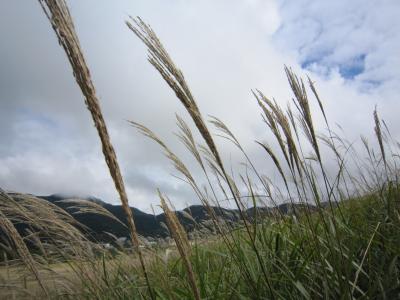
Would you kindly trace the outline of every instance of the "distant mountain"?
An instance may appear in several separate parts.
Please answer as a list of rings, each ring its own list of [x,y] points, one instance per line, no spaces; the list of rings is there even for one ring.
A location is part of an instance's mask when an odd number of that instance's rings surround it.
[[[90,229],[91,236],[98,241],[107,242],[112,240],[108,232],[117,237],[128,237],[129,233],[128,229],[115,220],[103,215],[88,213],[82,213],[76,214],[75,204],[66,202],[62,200],[75,199],[81,199],[91,201],[100,205],[111,213],[122,222],[127,224],[125,214],[121,205],[112,205],[92,196],[84,197],[74,197],[70,195],[55,194],[48,196],[37,196],[37,197],[48,201],[56,205],[70,213],[76,220]],[[169,235],[164,214],[154,215],[145,213],[136,208],[131,208],[135,221],[138,233],[142,236],[156,238],[165,238]],[[179,220],[188,233],[196,229],[210,231],[214,229],[211,218],[206,207],[199,205],[193,205],[175,213]],[[233,225],[240,223],[240,218],[238,210],[212,207],[215,216],[224,220]],[[257,209],[258,216],[265,217],[272,214],[274,211],[284,214],[288,214],[292,213],[293,205],[285,203],[275,208],[262,207]],[[250,208],[244,212],[250,220],[255,216],[255,208]],[[297,203],[294,208],[300,208],[303,206]],[[13,197],[13,192],[8,194]]]
[[[62,208],[72,215],[76,220],[90,229],[97,240],[104,241],[110,238],[106,232],[110,233],[118,237],[125,237],[129,236],[129,232],[127,228],[123,226],[118,222],[105,216],[91,213],[75,214],[73,213],[77,211],[71,208],[75,204],[67,203],[63,203],[62,200],[74,199],[78,199],[80,198],[70,196],[66,197],[59,195],[51,195],[49,196],[38,196],[38,197],[48,201]],[[143,212],[136,208],[131,208],[139,235],[157,237],[164,237],[168,235],[168,233],[162,226],[157,219],[157,216]],[[125,214],[121,205],[115,205],[109,204],[95,197],[86,197],[82,199],[94,202],[100,205],[111,213],[123,223],[127,225]]]

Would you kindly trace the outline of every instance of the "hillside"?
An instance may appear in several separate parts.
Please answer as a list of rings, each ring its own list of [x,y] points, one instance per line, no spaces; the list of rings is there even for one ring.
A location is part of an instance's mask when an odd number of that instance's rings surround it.
[[[112,239],[108,233],[118,237],[125,237],[129,236],[129,232],[127,228],[115,220],[101,214],[89,213],[79,213],[73,203],[66,203],[66,200],[76,199],[89,201],[100,205],[112,214],[122,222],[126,224],[126,218],[122,206],[109,204],[95,197],[88,197],[82,198],[57,194],[46,196],[36,196],[52,203],[63,209],[73,216],[78,222],[87,227],[92,238],[100,242],[108,242]],[[156,215],[146,213],[136,208],[131,207],[138,233],[142,236],[154,238],[164,238],[170,235],[166,226],[166,219],[164,213]],[[206,208],[201,205],[193,205],[175,213],[187,232],[198,230],[205,232],[214,232],[215,228],[212,224],[212,220]],[[212,207],[215,215],[233,226],[239,222],[240,218],[237,210],[216,207]],[[286,203],[278,206],[278,208],[269,208],[267,207],[257,208],[257,212],[259,216],[266,217],[271,214],[276,213],[278,209],[282,214],[291,214],[293,205]],[[251,207],[244,212],[250,220],[254,217],[255,209]],[[9,193],[9,196],[23,198],[25,194]],[[300,205],[296,205],[295,208],[300,208]],[[19,228],[25,228],[20,224]]]

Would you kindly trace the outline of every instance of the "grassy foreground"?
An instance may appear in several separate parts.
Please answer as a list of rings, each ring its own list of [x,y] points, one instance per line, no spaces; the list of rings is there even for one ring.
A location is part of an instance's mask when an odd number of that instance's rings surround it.
[[[325,220],[330,223],[327,231],[317,215],[308,220],[303,216],[296,220],[292,217],[277,221],[267,221],[259,226],[254,240],[265,266],[271,290],[267,285],[265,277],[260,267],[249,238],[243,230],[237,231],[232,237],[236,245],[232,252],[223,241],[215,241],[205,245],[194,245],[191,250],[190,261],[199,291],[201,299],[345,299],[396,299],[400,296],[399,265],[400,244],[399,191],[396,186],[393,190],[343,202],[340,206],[343,215],[334,217],[328,212],[323,213]],[[192,299],[193,295],[184,263],[181,258],[173,258],[166,263],[162,260],[156,260],[148,266],[149,277],[156,297],[160,299]],[[117,296],[122,299],[128,299],[133,296],[139,299],[147,294],[144,280],[132,277],[135,271],[121,267],[120,272],[109,276],[103,290],[98,296],[107,300]],[[388,215],[388,205],[393,205],[392,210]],[[133,281],[126,281],[130,277]]]
[[[39,0],[67,56],[100,138],[104,157],[126,213],[133,247],[130,252],[123,248],[116,256],[89,240],[72,217],[55,206],[33,197],[12,197],[0,190],[0,226],[2,233],[1,244],[3,251],[20,262],[22,271],[30,275],[29,284],[19,284],[2,276],[1,294],[8,298],[13,295],[43,298],[134,299],[400,299],[400,231],[398,163],[400,146],[375,110],[373,116],[376,141],[372,145],[363,137],[359,146],[349,142],[332,129],[315,85],[309,78],[306,84],[291,69],[284,67],[294,97],[291,105],[282,107],[258,90],[252,92],[262,112],[262,119],[274,140],[268,143],[257,141],[261,151],[280,177],[273,181],[256,165],[235,136],[221,120],[213,117],[206,123],[183,75],[150,27],[140,19],[131,18],[126,24],[147,47],[149,60],[187,110],[192,126],[177,115],[178,136],[201,170],[202,174],[193,174],[182,160],[150,129],[135,122],[129,123],[160,146],[182,179],[193,189],[193,195],[207,208],[217,236],[209,240],[190,241],[171,208],[173,201],[160,191],[158,193],[169,231],[176,245],[170,249],[145,248],[141,243],[129,205],[122,176],[95,90],[65,1]],[[225,162],[210,130],[210,124],[242,154],[245,170],[235,169]],[[214,215],[212,208],[229,199],[235,205],[241,220],[240,227],[233,226]],[[324,131],[320,132],[313,120],[308,93],[312,96],[324,121]],[[262,212],[265,206],[274,206],[286,201],[292,209],[287,215],[276,209],[266,216]],[[81,210],[107,215],[106,211],[92,203],[80,203]],[[15,227],[20,223],[29,224],[23,233]],[[253,207],[253,214],[244,213],[249,205]]]
[[[278,219],[271,218],[257,225],[255,233],[255,243],[265,267],[271,289],[267,285],[250,240],[244,229],[237,229],[230,237],[233,247],[229,247],[221,237],[215,237],[209,241],[193,241],[190,251],[189,259],[201,299],[397,299],[400,294],[400,242],[399,187],[391,185],[381,191],[359,198],[344,201],[336,208],[334,217],[327,209],[320,215],[315,211],[309,218],[303,213],[297,218],[293,215]],[[112,257],[106,251],[103,255],[80,261],[76,256],[68,262],[38,265],[43,283],[48,290],[50,298],[81,299],[148,299],[150,295],[136,255],[124,252]],[[144,254],[149,279],[154,297],[158,299],[194,299],[193,293],[184,260],[178,255],[176,247],[165,249],[147,249]],[[23,266],[0,269],[0,277],[2,282],[1,295],[5,298],[41,298],[45,296],[35,278]],[[329,223],[328,229],[324,228],[321,216]]]

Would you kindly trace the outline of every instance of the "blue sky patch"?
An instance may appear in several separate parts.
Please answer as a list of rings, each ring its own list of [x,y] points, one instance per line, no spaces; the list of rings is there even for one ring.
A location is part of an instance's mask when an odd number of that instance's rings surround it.
[[[341,63],[333,62],[329,62],[323,58],[326,58],[320,55],[312,58],[307,58],[301,62],[301,67],[304,69],[310,69],[314,65],[320,66],[325,68],[330,71],[333,68],[338,68],[340,75],[344,78],[348,80],[352,80],[358,75],[364,72],[365,68],[365,62],[366,54],[361,54],[351,59]]]
[[[364,72],[365,68],[365,62],[366,54],[362,54],[358,56],[357,56],[352,60],[347,62],[340,65],[339,66],[339,71],[342,76],[346,79],[353,79],[358,75]]]
[[[21,108],[16,109],[16,111],[19,115],[21,119],[26,120],[37,122],[37,123],[49,128],[54,129],[58,129],[58,125],[56,121],[45,115],[45,114],[34,111],[25,107],[21,107]]]

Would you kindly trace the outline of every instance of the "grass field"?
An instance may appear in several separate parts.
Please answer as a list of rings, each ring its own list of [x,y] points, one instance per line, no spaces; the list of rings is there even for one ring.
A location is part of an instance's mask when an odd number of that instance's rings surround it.
[[[1,288],[0,299],[23,299],[40,298],[45,296],[34,275],[26,269],[24,265],[16,265],[12,264],[9,266],[4,266],[0,267],[0,276]],[[68,294],[72,295],[71,291],[68,287],[74,279],[73,271],[67,263],[56,263],[48,266],[48,270],[42,270],[40,275],[44,282],[47,289],[53,291],[53,295],[59,295]],[[75,279],[74,285],[78,285],[79,281]]]
[[[301,216],[297,220],[291,217],[279,220],[268,220],[258,225],[256,244],[261,253],[275,297],[281,299],[346,298],[346,288],[357,299],[396,299],[400,293],[399,272],[400,237],[399,224],[399,191],[397,186],[392,193],[394,219],[388,218],[386,202],[387,192],[382,195],[375,194],[343,202],[336,210],[341,209],[342,215],[334,219],[338,225],[335,232],[336,236],[340,237],[334,249],[330,249],[330,240],[316,212],[309,217]],[[249,239],[244,229],[238,229],[230,238],[237,243],[233,252],[222,238],[207,242],[194,243],[191,249],[190,262],[199,288],[200,298],[217,299],[270,298],[271,294],[264,281],[263,275]],[[83,298],[116,299],[145,298],[149,296],[137,256],[121,253],[115,257],[98,258],[87,262],[54,263],[46,266],[46,270],[40,270],[40,276],[45,286],[54,298]],[[165,299],[193,298],[184,263],[174,248],[172,254],[166,257],[166,249],[149,250],[144,254],[148,275],[156,298]],[[1,297],[15,299],[38,297],[45,297],[36,278],[23,266],[16,266],[0,267],[0,276],[2,284]],[[329,219],[330,212],[324,212],[324,219]]]
[[[376,110],[371,115],[371,127],[375,132],[374,142],[361,137],[358,146],[348,141],[332,129],[321,99],[311,79],[304,81],[289,68],[285,69],[294,102],[283,107],[257,90],[253,91],[266,127],[275,139],[268,144],[257,141],[266,160],[271,161],[279,177],[273,181],[254,163],[236,137],[221,120],[214,118],[206,122],[181,70],[175,64],[152,29],[139,18],[131,18],[126,24],[148,49],[148,59],[185,108],[191,124],[176,116],[180,139],[202,171],[202,178],[196,178],[185,164],[162,139],[145,126],[134,122],[129,123],[159,145],[180,176],[192,189],[194,194],[207,209],[218,236],[212,240],[190,241],[172,209],[172,204],[162,190],[158,193],[169,231],[176,244],[168,258],[165,249],[142,248],[129,204],[124,183],[90,74],[65,1],[40,1],[67,57],[91,115],[101,141],[104,157],[126,213],[134,254],[122,250],[115,256],[87,239],[76,227],[72,217],[55,206],[34,197],[11,197],[0,190],[0,226],[5,236],[1,246],[14,254],[22,267],[1,267],[0,274],[2,278],[1,296],[5,298],[16,297],[22,287],[39,298],[94,299],[400,299],[400,189],[398,161],[400,145],[392,136]],[[217,145],[211,127],[232,144],[242,156],[246,171],[232,170]],[[220,205],[225,199],[232,199],[241,218],[240,227],[234,227],[215,216],[211,207]],[[282,203],[297,204],[290,214],[283,214],[278,210],[267,218],[260,215],[257,207]],[[29,225],[26,236],[20,235],[13,224],[21,222]],[[322,129],[316,127],[312,114],[320,114],[325,122]],[[248,199],[255,209],[252,217],[244,213],[247,203]],[[311,112],[310,101],[315,101],[320,110]],[[92,204],[91,210],[104,215],[108,214]]]

